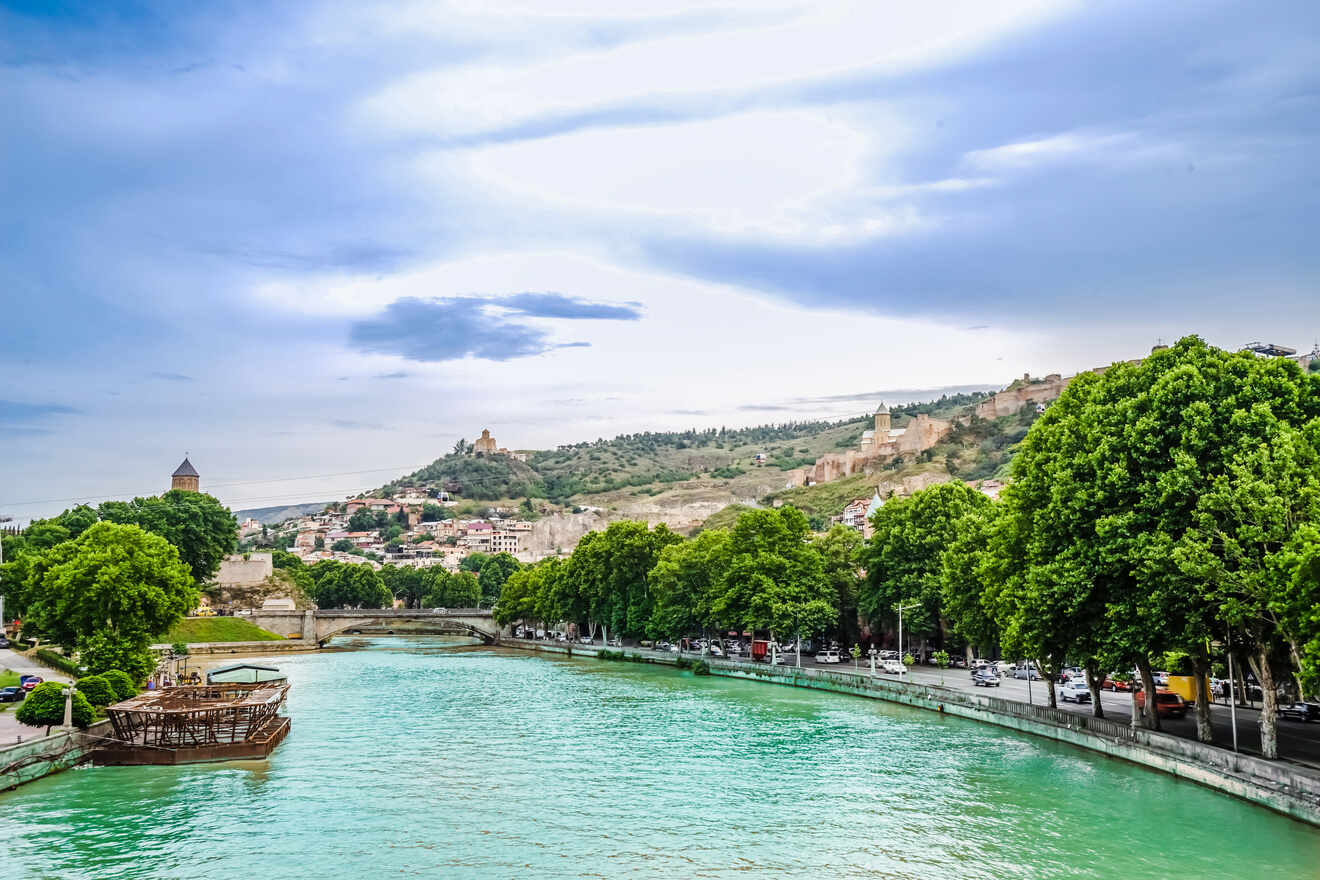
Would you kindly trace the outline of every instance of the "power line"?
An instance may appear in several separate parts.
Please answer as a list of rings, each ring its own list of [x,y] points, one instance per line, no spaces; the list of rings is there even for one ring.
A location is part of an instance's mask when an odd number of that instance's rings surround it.
[[[302,480],[319,479],[340,476],[349,476],[388,471],[415,471],[427,465],[377,468],[325,474],[259,480],[233,481],[217,483],[207,483],[206,488],[225,486],[263,484]],[[107,500],[142,494],[136,490],[122,490],[117,492],[95,495],[87,495],[63,498],[13,502],[4,502],[5,507],[15,507],[84,501]]]

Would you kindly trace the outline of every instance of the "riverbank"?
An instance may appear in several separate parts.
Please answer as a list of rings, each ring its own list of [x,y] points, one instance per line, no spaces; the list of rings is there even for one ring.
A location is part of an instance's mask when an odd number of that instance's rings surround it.
[[[934,685],[910,683],[842,669],[820,669],[780,666],[707,657],[711,675],[827,691],[889,701],[983,722],[1058,741],[1167,773],[1257,804],[1315,826],[1320,826],[1320,774],[1189,740],[1110,721],[978,694],[968,694]],[[600,647],[506,639],[500,646],[593,659]],[[649,664],[675,665],[679,655],[642,649],[625,649],[623,654]]]

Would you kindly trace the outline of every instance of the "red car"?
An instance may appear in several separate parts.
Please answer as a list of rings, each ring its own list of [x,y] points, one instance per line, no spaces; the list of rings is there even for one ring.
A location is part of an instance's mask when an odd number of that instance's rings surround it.
[[[20,686],[26,691],[32,691],[36,686],[44,681],[43,677],[36,675],[20,675]]]
[[[1108,676],[1102,685],[1102,689],[1107,689],[1114,692],[1121,691],[1132,691],[1132,684],[1131,680],[1123,681],[1117,680]]]
[[[1156,688],[1156,706],[1157,716],[1179,718],[1185,717],[1187,710],[1187,705],[1181,696],[1167,689]],[[1138,709],[1144,709],[1145,693],[1144,689],[1137,689],[1135,699]]]

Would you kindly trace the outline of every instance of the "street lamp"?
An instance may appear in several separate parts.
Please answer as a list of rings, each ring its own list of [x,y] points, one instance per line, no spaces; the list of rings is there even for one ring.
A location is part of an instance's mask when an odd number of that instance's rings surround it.
[[[905,606],[900,602],[895,605],[898,612],[898,644],[899,662],[904,663],[904,657],[902,641],[902,617],[904,610],[915,608],[920,606],[921,602],[914,602]]]

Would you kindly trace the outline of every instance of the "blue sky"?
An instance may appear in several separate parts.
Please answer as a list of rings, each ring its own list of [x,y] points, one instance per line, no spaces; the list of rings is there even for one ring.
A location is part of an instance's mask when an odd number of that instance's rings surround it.
[[[1320,5],[1306,2],[1155,4],[1141,2],[723,3],[494,0],[411,4],[5,4],[0,12],[3,275],[0,514],[26,516],[59,510],[67,498],[157,491],[186,449],[218,495],[237,506],[340,496],[426,461],[485,426],[510,447],[539,447],[631,431],[853,414],[883,390],[1000,384],[1022,373],[1068,372],[1144,353],[1155,340],[1194,332],[1227,347],[1261,338],[1309,350],[1319,332]]]

